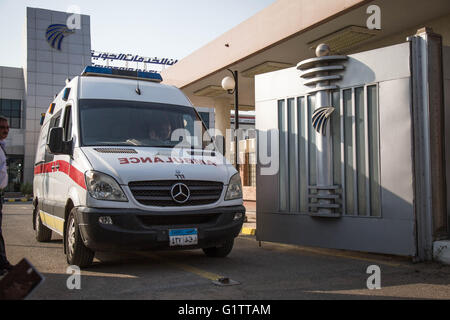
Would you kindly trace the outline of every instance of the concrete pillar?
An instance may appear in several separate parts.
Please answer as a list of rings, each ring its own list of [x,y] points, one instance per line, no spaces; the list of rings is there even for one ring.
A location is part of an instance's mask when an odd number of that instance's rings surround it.
[[[433,241],[448,239],[447,207],[446,190],[448,183],[445,178],[445,125],[444,121],[445,113],[442,49],[442,37],[428,28],[419,29],[416,35],[408,38],[411,43],[412,97],[412,116],[414,132],[414,142],[415,190],[414,205],[416,213],[417,239],[417,253],[419,260],[426,260],[439,259],[438,252],[443,246],[439,244],[439,250],[433,252]]]
[[[221,135],[225,138],[225,152],[224,156],[230,161],[230,150],[231,146],[230,144],[231,140],[230,129],[230,112],[232,108],[232,105],[229,99],[214,99],[215,117],[215,129],[219,131]],[[217,137],[218,133],[216,133],[216,140],[219,141],[221,140]]]

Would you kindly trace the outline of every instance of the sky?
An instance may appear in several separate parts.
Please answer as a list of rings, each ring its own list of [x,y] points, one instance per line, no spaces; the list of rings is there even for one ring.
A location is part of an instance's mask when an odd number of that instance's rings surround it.
[[[26,7],[34,7],[66,12],[70,7],[75,5],[80,9],[82,14],[91,15],[91,49],[115,53],[130,53],[150,57],[156,56],[180,60],[271,4],[276,0],[229,0],[225,1],[213,0],[112,0],[108,1],[102,0],[34,0],[0,0],[0,66],[22,67],[24,58],[24,30]]]

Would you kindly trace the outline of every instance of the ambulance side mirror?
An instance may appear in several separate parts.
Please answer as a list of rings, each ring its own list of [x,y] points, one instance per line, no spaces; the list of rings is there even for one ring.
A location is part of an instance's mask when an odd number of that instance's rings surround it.
[[[68,141],[63,141],[64,132],[64,128],[60,127],[55,127],[50,129],[47,144],[48,151],[52,154],[66,154],[71,155],[72,153],[72,140]]]

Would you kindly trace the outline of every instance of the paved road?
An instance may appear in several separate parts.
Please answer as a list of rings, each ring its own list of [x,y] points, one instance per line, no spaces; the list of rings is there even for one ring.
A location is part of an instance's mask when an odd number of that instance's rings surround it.
[[[201,250],[148,252],[120,254],[97,254],[93,266],[81,271],[81,289],[68,290],[67,281],[70,275],[66,273],[67,266],[63,252],[61,237],[55,235],[49,243],[38,243],[34,238],[31,221],[31,203],[13,203],[4,205],[4,229],[8,256],[12,263],[17,263],[23,257],[28,258],[45,277],[45,282],[28,298],[33,299],[238,299],[393,299],[401,298],[450,299],[450,267],[434,263],[413,264],[409,259],[397,257],[276,244],[263,242],[261,248],[253,236],[243,235],[237,238],[233,252],[225,259],[206,258]],[[369,265],[379,265],[381,272],[381,290],[367,290],[367,278],[372,275],[366,272]],[[212,281],[220,277],[227,277],[240,283],[232,286],[217,286]]]

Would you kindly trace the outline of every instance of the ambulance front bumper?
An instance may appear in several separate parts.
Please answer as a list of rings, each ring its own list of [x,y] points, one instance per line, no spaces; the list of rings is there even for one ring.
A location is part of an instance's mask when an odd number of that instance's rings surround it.
[[[84,207],[77,207],[77,213],[76,218],[84,245],[94,251],[124,251],[155,249],[186,249],[205,248],[217,246],[238,236],[242,227],[245,216],[245,206],[231,206],[202,210],[161,212],[157,211],[147,211],[136,209],[103,209]],[[196,229],[198,240],[196,245],[171,246],[169,239],[170,230],[181,230],[183,229]]]

